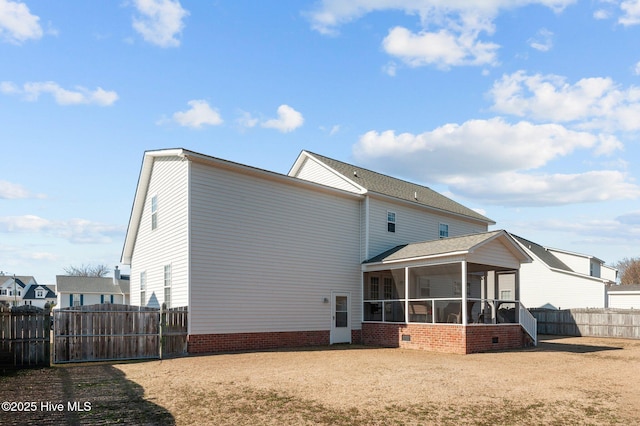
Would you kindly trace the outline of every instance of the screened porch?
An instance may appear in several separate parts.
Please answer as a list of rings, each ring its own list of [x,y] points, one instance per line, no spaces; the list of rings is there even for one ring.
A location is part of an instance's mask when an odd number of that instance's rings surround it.
[[[518,280],[518,270],[497,267],[463,261],[420,266],[412,266],[364,271],[363,276],[363,321],[369,322],[480,325],[486,324],[519,323]]]

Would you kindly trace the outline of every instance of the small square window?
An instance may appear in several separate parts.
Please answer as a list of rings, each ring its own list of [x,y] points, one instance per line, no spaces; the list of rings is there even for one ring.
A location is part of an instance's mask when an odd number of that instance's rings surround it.
[[[390,232],[395,233],[396,227],[396,213],[394,212],[389,212],[391,211],[387,212],[387,231]]]

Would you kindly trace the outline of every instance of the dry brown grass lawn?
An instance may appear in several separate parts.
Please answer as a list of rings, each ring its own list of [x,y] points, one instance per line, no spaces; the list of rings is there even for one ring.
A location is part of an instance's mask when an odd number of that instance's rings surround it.
[[[83,398],[94,401],[92,411],[70,419],[86,424],[133,423],[194,425],[211,424],[321,424],[332,425],[443,424],[505,425],[520,424],[566,424],[623,425],[640,424],[640,341],[612,339],[547,337],[537,348],[517,351],[468,355],[451,355],[399,349],[384,349],[355,346],[215,355],[107,366],[83,365],[42,370],[55,377],[61,370],[68,378],[51,398]],[[3,378],[0,382],[0,393],[4,399],[15,397],[8,392],[37,370]],[[118,409],[119,404],[123,404],[119,416],[110,411]],[[86,385],[78,387],[74,379]]]

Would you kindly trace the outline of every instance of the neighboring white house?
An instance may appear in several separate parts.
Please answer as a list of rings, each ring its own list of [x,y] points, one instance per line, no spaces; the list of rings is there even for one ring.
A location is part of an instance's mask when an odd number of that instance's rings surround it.
[[[546,247],[523,238],[512,234],[512,235],[535,261],[528,264],[523,264],[520,270],[520,300],[529,308],[571,309],[576,308],[604,308],[607,304],[607,285],[615,282],[617,270],[608,266],[604,265],[604,261],[592,256]]]
[[[188,307],[188,349],[190,353],[352,342],[359,342],[465,353],[523,346],[527,341],[523,327],[535,335],[519,315],[517,273],[521,263],[532,260],[506,231],[487,231],[494,221],[428,188],[305,151],[301,153],[287,176],[182,149],[147,151],[144,156],[121,261],[131,267],[131,305]],[[501,289],[501,275],[514,276],[515,290],[507,302],[498,300]]]
[[[51,304],[56,302],[56,296],[54,291],[48,286],[38,284],[33,276],[24,276],[0,275],[0,303],[9,306],[18,306],[29,305],[44,308],[47,303]]]
[[[23,304],[26,305],[35,306],[43,309],[48,306],[50,307],[57,303],[57,297],[54,291],[50,289],[47,285],[36,284],[32,284],[27,289],[23,298]]]
[[[611,285],[607,286],[608,306],[609,308],[628,309],[640,309],[640,285],[636,284],[637,285]]]
[[[104,303],[129,304],[129,281],[128,277],[120,275],[120,271],[116,268],[113,278],[107,277],[98,277],[64,276],[60,275],[56,276],[57,288],[57,304],[55,308],[63,308]]]

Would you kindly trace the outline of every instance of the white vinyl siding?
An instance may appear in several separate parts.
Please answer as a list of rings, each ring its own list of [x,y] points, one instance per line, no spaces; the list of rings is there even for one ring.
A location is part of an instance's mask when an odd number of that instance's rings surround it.
[[[314,182],[340,189],[352,192],[360,193],[361,189],[354,185],[346,179],[343,176],[332,171],[325,166],[310,158],[306,158],[303,164],[296,175],[297,178]]]
[[[171,305],[175,307],[187,306],[188,302],[188,168],[189,162],[177,157],[161,157],[155,159],[131,263],[131,305],[141,305],[140,273],[146,271],[146,283],[145,294],[147,306],[159,307],[164,301],[164,265],[172,264],[172,276]],[[158,227],[152,231],[151,220],[151,199],[157,195],[159,212]]]
[[[487,225],[463,220],[455,217],[437,213],[428,209],[399,202],[395,203],[389,200],[369,197],[369,244],[368,257],[370,258],[398,245],[439,239],[439,223],[446,222],[449,226],[449,236],[451,237],[483,232],[487,232]],[[387,232],[387,211],[396,212],[396,232]]]
[[[521,265],[520,274],[520,299],[527,308],[536,308],[540,307],[569,309],[574,308],[605,308],[606,289],[604,284],[599,280],[587,276],[583,277],[550,269],[538,258],[534,257],[534,262]]]
[[[627,309],[640,309],[640,291],[626,291],[624,292],[612,291],[608,293],[608,308]]]
[[[590,258],[587,256],[576,254],[569,253],[552,249],[548,249],[551,253],[559,259],[575,272],[586,275],[590,275],[591,267]]]
[[[291,184],[280,178],[272,180],[193,162],[191,170],[191,305],[190,334],[329,330],[331,325],[331,304],[323,301],[330,298],[332,290],[359,295],[361,284],[359,237],[360,199],[321,192],[314,188],[305,188],[293,180]],[[360,329],[360,304],[353,300],[351,317],[353,329]]]
[[[494,239],[477,250],[476,250],[468,255],[467,260],[472,263],[490,265],[507,269],[517,269],[520,265],[519,261],[514,255],[502,242]]]

